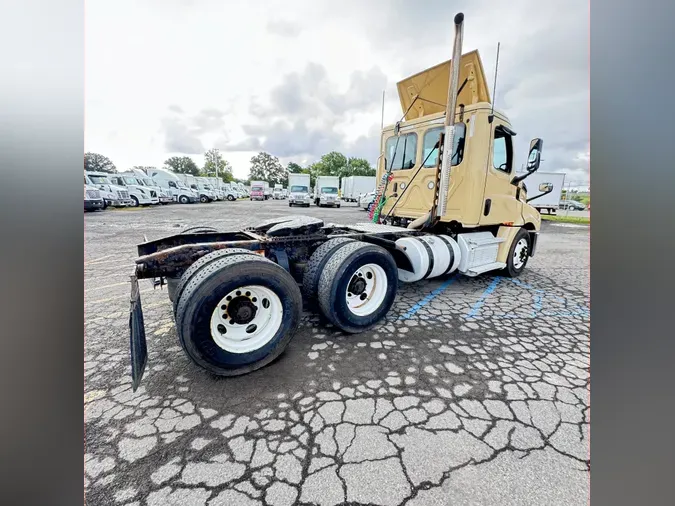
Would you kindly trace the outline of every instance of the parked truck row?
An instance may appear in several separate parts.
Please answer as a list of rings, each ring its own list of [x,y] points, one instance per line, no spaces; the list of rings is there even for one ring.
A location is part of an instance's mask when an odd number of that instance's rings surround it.
[[[179,174],[163,168],[154,168],[145,170],[133,169],[118,173],[84,171],[84,211],[103,209],[110,207],[131,207],[161,205],[173,203],[187,204],[199,202],[204,203],[227,200],[232,201],[250,196],[248,190],[242,183],[226,183],[214,177],[202,177],[185,174]]]

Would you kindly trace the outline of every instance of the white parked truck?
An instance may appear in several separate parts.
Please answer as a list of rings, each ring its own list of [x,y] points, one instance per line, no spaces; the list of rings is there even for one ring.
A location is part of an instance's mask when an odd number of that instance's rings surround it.
[[[346,202],[359,202],[360,197],[375,190],[376,186],[376,177],[372,176],[350,176],[348,177],[342,178],[342,193],[341,198]]]
[[[85,171],[84,176],[84,184],[97,188],[100,192],[101,196],[104,200],[104,208],[109,206],[116,207],[124,207],[132,205],[132,201],[126,188],[115,185],[108,179],[109,173],[101,172]]]
[[[289,198],[289,207],[297,205],[309,207],[311,202],[310,183],[310,174],[289,174],[288,178]]]
[[[314,189],[314,201],[316,205],[320,207],[327,206],[331,206],[340,207],[340,199],[338,194],[339,182],[339,177],[335,176],[318,176],[316,179],[316,183]]]
[[[561,195],[565,180],[565,173],[537,172],[530,175],[525,184],[527,199],[536,210],[540,212],[546,210],[548,214],[552,214],[560,208]],[[552,188],[550,192],[543,192],[539,191],[539,186],[542,185],[552,184]]]
[[[108,175],[111,183],[117,186],[121,186],[126,188],[132,201],[132,206],[142,206],[159,204],[159,196],[156,190],[146,186],[137,176],[131,173],[117,173]]]
[[[195,176],[188,174],[178,174],[178,176],[187,186],[198,194],[199,201],[202,203],[207,203],[212,201],[213,197],[210,191],[206,191],[203,187],[203,185],[199,182]]]
[[[159,199],[160,204],[166,204],[174,202],[172,193],[167,190],[163,188],[149,175],[145,171],[138,169],[132,169],[128,172],[137,176],[137,177],[143,184],[151,189],[156,191]]]
[[[170,193],[174,201],[183,204],[194,203],[199,201],[199,197],[198,193],[187,186],[184,181],[179,178],[177,174],[167,169],[161,168],[148,169],[148,175],[162,188]]]
[[[273,198],[276,200],[280,200],[284,198],[283,184],[275,184],[274,187],[273,194]]]
[[[92,211],[96,210],[105,209],[105,202],[101,195],[100,190],[95,187],[90,185],[85,182],[84,187],[84,211]]]

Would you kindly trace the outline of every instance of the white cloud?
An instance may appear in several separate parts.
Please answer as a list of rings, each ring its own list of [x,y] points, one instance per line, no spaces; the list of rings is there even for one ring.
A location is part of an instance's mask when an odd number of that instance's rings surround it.
[[[509,114],[517,132],[517,163],[524,158],[530,137],[544,137],[544,170],[564,170],[587,182],[589,159],[579,154],[589,153],[588,40],[589,9],[586,1],[571,0],[562,6],[527,0],[507,2],[420,0],[413,9],[408,1],[384,0],[327,2],[278,0],[251,2],[212,0],[119,0],[86,4],[86,89],[85,148],[109,156],[121,169],[134,165],[159,165],[171,155],[188,153],[201,165],[203,150],[218,146],[234,167],[235,176],[247,176],[250,158],[260,149],[266,149],[284,161],[311,162],[323,153],[334,149],[375,160],[378,153],[382,88],[386,90],[385,125],[398,120],[402,113],[394,84],[403,77],[450,58],[453,31],[452,19],[457,10],[465,12],[464,50],[479,48],[491,86],[497,41],[502,41],[496,106]]]

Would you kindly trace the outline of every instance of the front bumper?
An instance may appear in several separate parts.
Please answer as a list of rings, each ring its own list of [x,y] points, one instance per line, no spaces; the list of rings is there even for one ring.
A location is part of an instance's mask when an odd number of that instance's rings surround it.
[[[320,205],[331,206],[336,206],[340,205],[341,201],[339,200],[326,200],[320,199]]]
[[[104,201],[105,200],[102,199],[98,200],[85,200],[84,203],[84,209],[86,210],[101,209],[104,207]]]
[[[173,197],[165,196],[161,196],[163,197],[159,197],[160,204],[161,203],[170,203],[174,202]]]
[[[133,205],[131,199],[107,199],[106,202],[108,206],[117,207],[125,207]]]

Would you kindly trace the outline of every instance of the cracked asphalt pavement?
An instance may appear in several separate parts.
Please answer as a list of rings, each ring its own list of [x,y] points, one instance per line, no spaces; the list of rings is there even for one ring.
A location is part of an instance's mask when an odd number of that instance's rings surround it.
[[[369,333],[345,335],[307,311],[295,337],[279,360],[260,370],[238,378],[217,378],[192,364],[179,346],[166,290],[153,289],[148,280],[140,280],[149,353],[145,376],[137,393],[131,391],[128,339],[129,279],[138,243],[202,224],[232,230],[287,213],[313,215],[335,223],[367,222],[366,212],[343,204],[342,209],[289,208],[286,201],[240,201],[85,213],[85,491],[87,505],[273,506],[314,505],[586,505],[589,500],[590,447],[589,438],[589,227],[544,222],[536,255],[517,280],[488,275],[472,278],[458,276],[400,285],[397,299],[386,319]]]

